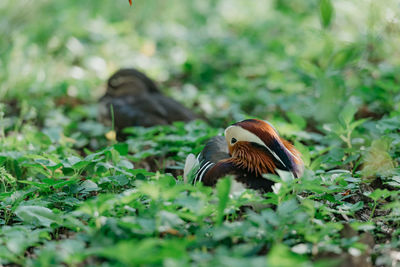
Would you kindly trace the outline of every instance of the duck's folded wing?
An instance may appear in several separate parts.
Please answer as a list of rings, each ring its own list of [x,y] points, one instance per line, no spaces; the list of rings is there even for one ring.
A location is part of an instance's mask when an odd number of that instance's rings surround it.
[[[206,144],[204,148],[200,154],[196,157],[192,154],[188,155],[185,162],[184,174],[184,178],[185,182],[194,184],[201,181],[208,170],[220,161],[225,159],[230,158],[227,145],[225,138],[221,136],[217,136],[210,139]]]
[[[166,120],[167,112],[162,106],[158,105],[158,102],[153,99],[150,94],[142,94],[140,95],[132,96],[116,97],[106,96],[101,99],[102,110],[101,115],[109,121],[111,121],[111,105],[114,115],[114,120],[115,126],[118,130],[122,130],[124,128],[134,126],[141,126],[148,127],[156,125],[165,125],[169,122]]]
[[[227,144],[225,138],[222,136],[217,136],[210,139],[207,143],[202,152],[198,155],[198,160],[200,164],[199,170],[197,171],[196,176],[194,180],[194,183],[202,181],[206,173],[216,164],[221,161],[230,157]]]
[[[156,101],[159,106],[163,108],[166,112],[166,114],[164,118],[169,122],[167,123],[171,123],[175,121],[190,121],[195,119],[199,117],[190,110],[180,103],[176,101],[173,99],[161,94],[152,94],[154,101]]]

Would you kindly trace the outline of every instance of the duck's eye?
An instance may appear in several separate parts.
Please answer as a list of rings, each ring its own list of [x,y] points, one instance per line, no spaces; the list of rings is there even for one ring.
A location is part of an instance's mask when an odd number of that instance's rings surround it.
[[[233,144],[237,142],[238,141],[234,138],[231,139],[231,144]]]

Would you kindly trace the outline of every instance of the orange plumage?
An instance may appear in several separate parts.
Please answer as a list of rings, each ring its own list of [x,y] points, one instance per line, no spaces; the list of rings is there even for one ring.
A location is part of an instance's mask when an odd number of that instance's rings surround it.
[[[256,176],[261,175],[264,173],[275,173],[276,166],[272,159],[268,156],[261,150],[252,146],[249,142],[241,142],[236,145],[236,147],[231,154],[232,156],[231,160],[234,164],[240,168],[246,169],[247,171],[255,174]]]

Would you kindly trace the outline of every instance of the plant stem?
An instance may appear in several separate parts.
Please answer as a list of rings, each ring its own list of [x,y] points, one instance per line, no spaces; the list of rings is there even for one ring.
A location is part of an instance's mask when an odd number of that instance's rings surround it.
[[[370,215],[369,221],[371,221],[371,220],[373,216],[377,205],[377,201],[374,201],[374,205]]]

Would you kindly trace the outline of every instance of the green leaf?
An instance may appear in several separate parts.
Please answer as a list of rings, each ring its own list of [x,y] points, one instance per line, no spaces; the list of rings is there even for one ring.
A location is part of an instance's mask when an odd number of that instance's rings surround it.
[[[217,225],[221,225],[224,215],[224,211],[227,206],[229,200],[229,196],[231,185],[231,178],[225,178],[219,180],[216,187],[217,191],[217,195],[219,200],[217,210],[216,223]]]
[[[108,181],[118,185],[121,186],[127,185],[129,183],[129,179],[124,175],[116,175],[114,176],[105,177],[100,181],[103,183]]]
[[[324,28],[326,28],[330,26],[333,17],[334,9],[334,8],[331,2],[331,0],[320,0],[319,9],[320,7],[320,12],[321,22]]]
[[[179,225],[183,225],[185,223],[184,222],[179,216],[174,213],[163,210],[161,210],[157,215],[157,219],[158,225],[157,225],[159,233],[160,232],[167,231],[170,229],[174,229],[178,227]]]
[[[118,143],[114,145],[114,149],[118,151],[121,156],[126,156],[128,153],[128,144],[124,143]]]
[[[301,266],[306,262],[306,258],[303,256],[293,253],[288,247],[283,244],[275,244],[269,252],[267,256],[268,267],[269,266],[275,266],[286,267]]]
[[[134,167],[134,165],[132,163],[127,160],[121,160],[117,165],[118,167],[122,167],[128,169],[133,169]]]
[[[74,156],[70,156],[64,161],[63,162],[65,168],[81,169],[90,164],[90,162],[88,161],[83,160],[78,157]]]
[[[83,194],[86,194],[94,191],[98,191],[99,190],[99,186],[98,188],[97,184],[90,180],[86,180],[81,183],[82,184],[78,187],[78,191]]]
[[[377,189],[372,192],[365,193],[363,194],[369,197],[375,201],[379,200],[381,198],[385,198],[391,195],[391,192],[386,189]]]
[[[54,214],[53,211],[47,208],[40,206],[20,206],[16,209],[15,213],[20,219],[26,223],[36,225],[44,226],[48,227],[52,224],[54,223],[56,224],[60,224],[61,220],[59,216],[59,215]]]
[[[188,241],[182,240],[167,240],[151,238],[142,240],[141,242],[133,240],[121,241],[114,245],[108,246],[102,246],[91,250],[91,254],[98,255],[110,259],[116,260],[124,264],[124,266],[133,266],[154,265],[158,265],[167,259],[173,259],[186,258],[188,253],[185,253],[185,248]],[[150,258],[149,255],[153,255]]]
[[[359,126],[363,124],[367,121],[369,120],[367,119],[362,119],[355,121],[351,122],[349,127],[352,131],[353,130]]]
[[[265,220],[265,221],[274,226],[279,226],[280,222],[279,218],[278,217],[274,211],[270,209],[262,211],[262,216]]]
[[[298,204],[296,200],[294,199],[290,199],[280,204],[277,209],[277,213],[281,216],[287,217],[293,215],[293,213],[297,208],[298,210]]]
[[[319,9],[321,20],[322,26],[324,26],[324,28],[328,28],[332,21],[334,9],[332,4],[331,0],[320,0],[319,3]]]
[[[348,127],[353,120],[355,114],[357,110],[357,107],[350,103],[347,103],[342,110],[339,115],[339,119],[342,124],[347,127]]]
[[[354,204],[346,202],[340,206],[336,207],[345,211],[355,212],[362,209],[364,206],[364,202],[362,201],[361,201],[354,203]]]
[[[304,130],[307,125],[307,123],[305,119],[296,113],[294,112],[287,112],[287,116],[289,117],[290,121],[298,126],[300,130]]]
[[[305,166],[308,167],[310,166],[311,161],[311,157],[309,148],[301,143],[297,141],[296,141],[294,145],[298,149],[301,154],[301,157],[303,161]]]

